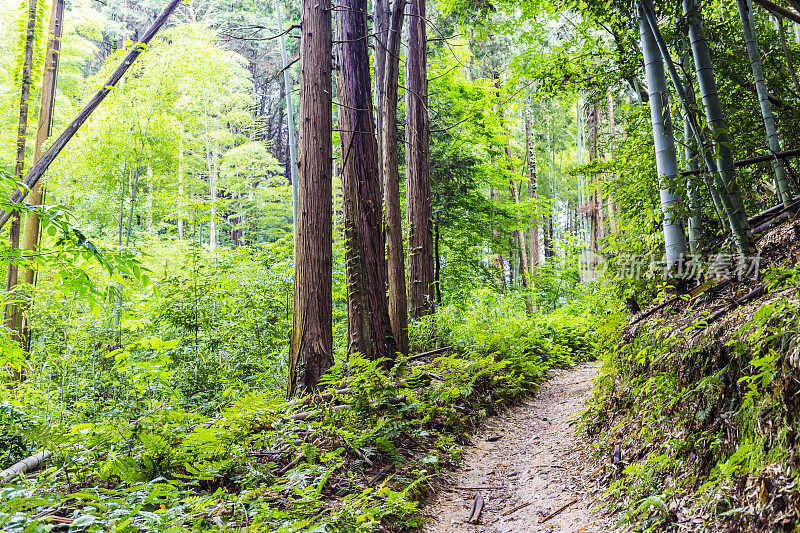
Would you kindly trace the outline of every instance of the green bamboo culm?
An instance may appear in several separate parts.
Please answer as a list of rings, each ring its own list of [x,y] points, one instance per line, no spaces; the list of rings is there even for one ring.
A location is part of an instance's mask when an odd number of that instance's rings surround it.
[[[641,43],[644,60],[651,115],[657,169],[659,180],[661,206],[664,217],[663,223],[667,268],[672,268],[687,252],[687,242],[683,223],[679,215],[681,199],[677,193],[675,183],[678,173],[677,160],[663,60],[657,47],[653,33],[645,15],[645,3],[653,0],[642,0],[639,5],[640,18],[639,22]]]
[[[728,214],[732,232],[740,254],[750,253],[753,249],[749,226],[740,188],[738,184],[727,126],[720,103],[707,41],[703,27],[700,9],[695,0],[683,0],[683,9],[689,21],[689,36],[698,84],[707,122],[713,136],[718,170],[721,178],[718,187],[724,203],[732,206],[732,211]]]
[[[741,21],[744,38],[754,79],[769,150],[774,154],[781,151],[780,144],[776,128],[775,121],[764,77],[759,46],[755,33],[755,27],[751,0],[737,0],[738,9]],[[792,196],[783,162],[777,158],[773,158],[772,167],[779,201],[788,209],[792,202]]]
[[[707,170],[714,180],[709,186],[712,193],[716,190],[728,221],[733,239],[740,255],[744,256],[751,252],[751,244],[749,230],[746,226],[747,222],[746,215],[743,220],[744,226],[737,214],[737,208],[733,201],[734,196],[725,181],[724,176],[717,166],[707,148],[707,143],[695,119],[693,108],[688,99],[687,90],[684,86],[678,74],[665,41],[659,30],[652,3],[651,1],[642,5],[641,12],[644,19],[649,28],[663,60],[666,64],[674,87],[684,108],[685,114],[705,162]]]
[[[702,205],[699,183],[700,177],[694,174],[688,177],[686,186],[689,211],[687,219],[687,227],[689,239],[689,249],[692,254],[698,254],[702,246],[702,223],[701,219]],[[683,122],[683,140],[684,144],[683,157],[686,168],[693,169],[699,164],[695,143],[692,137],[693,135],[692,129],[688,119],[680,112],[680,108],[675,110],[676,120]]]

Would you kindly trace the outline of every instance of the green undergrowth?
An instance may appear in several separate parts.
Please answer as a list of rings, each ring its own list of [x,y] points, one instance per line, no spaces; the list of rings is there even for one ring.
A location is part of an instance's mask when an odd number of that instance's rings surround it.
[[[633,338],[620,339],[621,322],[601,331],[604,366],[584,418],[584,430],[595,439],[598,453],[615,463],[605,473],[610,501],[622,510],[622,522],[636,531],[694,530],[707,531],[796,531],[800,512],[800,493],[798,485],[798,431],[800,427],[799,345],[800,307],[796,299],[800,280],[800,269],[773,271],[766,277],[783,296],[746,307],[744,317],[732,326],[697,334],[674,325],[670,318],[653,319]],[[689,310],[699,325],[707,310]],[[789,279],[778,280],[785,272]]]
[[[518,295],[478,291],[458,304],[439,308],[436,319],[412,324],[413,342],[419,350],[451,345],[453,351],[422,361],[399,360],[389,371],[356,355],[336,364],[325,377],[325,390],[348,389],[327,397],[316,396],[288,403],[274,390],[250,392],[235,399],[213,415],[187,410],[176,400],[153,401],[152,391],[145,410],[135,418],[110,418],[74,424],[55,433],[33,412],[20,412],[10,403],[0,414],[29,446],[32,438],[56,456],[47,469],[0,489],[0,527],[9,531],[44,531],[63,523],[72,531],[150,531],[229,530],[298,532],[325,531],[403,531],[421,525],[419,503],[441,472],[456,463],[466,438],[483,418],[503,410],[535,390],[551,368],[565,368],[592,354],[595,321],[565,308],[546,316],[526,317]],[[10,417],[24,418],[26,430]]]

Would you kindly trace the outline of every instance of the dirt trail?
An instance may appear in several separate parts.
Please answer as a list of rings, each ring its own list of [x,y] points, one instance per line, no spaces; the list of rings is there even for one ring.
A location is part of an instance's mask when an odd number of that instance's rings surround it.
[[[539,531],[592,532],[615,531],[616,518],[597,511],[599,464],[592,462],[587,443],[577,435],[574,421],[581,411],[592,386],[592,381],[599,371],[599,363],[583,363],[570,370],[560,372],[541,387],[532,400],[488,421],[483,430],[474,437],[474,445],[466,449],[462,466],[424,509],[427,522],[423,530],[427,533],[462,532],[535,532]],[[476,493],[486,501],[478,524],[470,525],[467,521]],[[566,505],[563,510],[548,519],[550,515]]]

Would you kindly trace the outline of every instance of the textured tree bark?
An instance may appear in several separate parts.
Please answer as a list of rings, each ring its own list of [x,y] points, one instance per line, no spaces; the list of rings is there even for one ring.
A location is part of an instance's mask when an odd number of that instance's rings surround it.
[[[337,85],[340,136],[343,161],[341,174],[343,194],[346,271],[347,284],[349,352],[358,352],[370,359],[394,360],[396,349],[390,321],[386,293],[386,267],[382,234],[381,191],[378,164],[378,152],[374,129],[367,34],[367,0],[340,0],[340,7],[337,11],[337,53],[339,67]]]
[[[18,180],[22,179],[25,162],[28,118],[32,70],[37,8],[37,0],[28,0],[28,14],[21,82],[18,128],[17,135],[15,175]],[[22,330],[22,318],[19,303],[8,303],[5,309],[5,325],[12,333],[12,337],[22,345],[25,341]],[[20,217],[18,212],[13,212],[9,237],[12,250],[20,250]],[[10,262],[8,272],[6,292],[10,293],[15,291],[18,279],[19,269],[17,264]]]
[[[406,115],[407,119],[406,136],[406,189],[408,237],[408,277],[409,309],[412,318],[419,318],[433,313],[435,309],[435,289],[433,259],[432,216],[430,177],[429,142],[430,125],[427,107],[428,91],[426,53],[427,45],[425,14],[425,0],[410,0],[408,7],[408,50],[406,58]]]
[[[322,375],[333,363],[332,308],[332,72],[331,0],[303,0],[301,8],[302,22],[300,47],[301,67],[300,101],[300,142],[298,188],[298,218],[296,243],[293,321],[288,374],[288,395],[292,396],[299,391],[315,390]]]
[[[386,66],[384,77],[385,87],[383,93],[384,101],[381,113],[382,144],[380,148],[382,155],[381,160],[384,191],[388,269],[388,289],[389,311],[393,334],[397,345],[397,351],[403,354],[408,354],[408,307],[400,192],[399,186],[398,137],[397,117],[398,93],[399,58],[405,7],[405,0],[395,0],[393,5],[387,41]]]
[[[526,153],[527,163],[526,163],[528,182],[528,200],[534,200],[537,198],[537,180],[536,167],[535,148],[532,139],[532,121],[530,113],[527,113],[525,118],[526,140]],[[529,266],[533,272],[539,264],[539,234],[538,223],[535,216],[531,216],[530,221],[530,226],[528,231],[529,245]]]

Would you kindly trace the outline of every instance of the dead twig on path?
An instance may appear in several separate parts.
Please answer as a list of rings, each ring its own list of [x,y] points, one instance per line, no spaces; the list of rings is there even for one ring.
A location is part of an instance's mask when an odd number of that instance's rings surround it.
[[[519,510],[532,504],[534,502],[527,502],[516,506],[509,510],[502,513],[501,514],[500,516],[506,516],[511,514]]]
[[[539,524],[542,524],[548,521],[562,512],[570,506],[577,502],[578,502],[578,498],[575,498],[552,513],[540,521]]]

